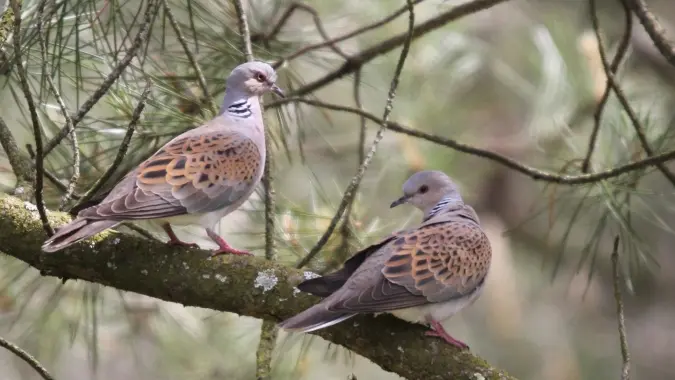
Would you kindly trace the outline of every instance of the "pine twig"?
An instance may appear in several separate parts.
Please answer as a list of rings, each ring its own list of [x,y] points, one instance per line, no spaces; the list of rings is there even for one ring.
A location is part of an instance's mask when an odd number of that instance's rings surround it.
[[[104,173],[79,200],[79,202],[72,208],[77,208],[91,199],[105,184],[110,178],[121,163],[128,149],[129,145],[137,124],[145,107],[147,99],[150,93],[151,87],[151,83],[147,82],[146,86],[139,100],[139,102],[134,110],[125,135],[119,147],[115,158],[112,163]]]
[[[590,0],[590,14],[593,27],[598,43],[600,56],[607,79],[608,83],[614,91],[621,104],[628,116],[634,129],[640,143],[647,156],[654,156],[654,152],[649,143],[648,139],[644,133],[644,129],[636,113],[633,109],[613,73],[606,55],[606,50],[603,39],[600,32],[599,21],[597,13],[596,0]],[[675,176],[662,162],[655,165],[671,184],[675,187]]]
[[[625,324],[624,307],[621,289],[619,257],[618,251],[619,241],[619,236],[617,236],[614,241],[613,249],[611,257],[613,272],[613,278],[614,296],[616,304],[617,312],[618,328],[622,358],[622,371],[621,380],[630,380],[630,354],[627,341]]]
[[[50,90],[55,98],[59,106],[65,121],[65,128],[71,137],[72,151],[73,149],[72,175],[67,185],[59,207],[59,211],[63,211],[68,203],[74,195],[75,188],[80,176],[80,152],[77,135],[69,112],[62,97],[58,88],[54,83],[52,76],[48,73],[47,66],[48,62],[47,57],[47,44],[44,32],[44,11],[47,0],[41,0],[38,6],[37,13],[37,35],[42,62],[42,75],[46,80]]]
[[[645,30],[650,37],[656,47],[664,58],[675,67],[675,42],[671,41],[666,35],[666,30],[660,23],[656,17],[648,8],[644,0],[627,0],[626,4],[628,5],[640,21]]]
[[[488,149],[483,149],[459,142],[456,140],[414,129],[397,122],[388,121],[386,125],[389,130],[427,141],[478,157],[490,160],[529,177],[534,180],[567,185],[589,184],[621,176],[631,172],[664,163],[675,159],[675,149],[643,159],[637,160],[602,171],[591,173],[571,175],[554,173],[529,166],[511,158]],[[302,103],[321,108],[361,115],[379,125],[383,123],[382,119],[368,112],[351,107],[303,98],[294,97],[278,100],[269,104],[268,107],[275,107],[289,103]]]
[[[10,5],[14,13],[14,34],[13,39],[15,54],[15,63],[17,70],[22,91],[27,102],[31,118],[36,149],[35,181],[34,188],[34,194],[37,208],[44,229],[50,237],[54,232],[47,217],[43,196],[44,176],[44,158],[42,138],[42,127],[37,112],[36,106],[29,86],[25,69],[22,62],[21,45],[21,20],[21,3],[17,0],[10,0]]]
[[[197,76],[198,82],[202,91],[203,95],[213,114],[216,114],[216,108],[214,104],[213,99],[209,92],[204,75],[198,62],[190,49],[177,21],[169,5],[167,0],[162,0],[165,11],[170,23],[176,34],[177,38],[183,49],[186,56]]]
[[[276,255],[274,236],[275,226],[274,213],[275,203],[273,185],[270,134],[266,127],[265,130],[266,137],[265,142],[266,156],[263,177],[265,214],[265,258],[274,262]],[[275,323],[264,321],[262,322],[260,340],[256,352],[257,363],[256,368],[256,379],[261,380],[269,380],[271,373],[271,364],[272,356],[278,333],[278,329]],[[241,0],[232,0],[237,14],[239,32],[241,37],[241,42],[242,52],[246,61],[250,62],[254,60],[251,44],[251,37],[245,11]],[[261,103],[261,113],[264,113],[262,101]]]
[[[14,344],[0,337],[0,345],[8,350],[14,354],[25,362],[35,370],[43,379],[48,380],[55,380],[44,367],[31,355]]]
[[[327,229],[307,255],[296,264],[296,268],[301,268],[308,264],[318,253],[328,241],[355,193],[367,169],[375,154],[378,144],[382,139],[387,128],[391,112],[393,109],[393,102],[401,73],[409,51],[413,38],[414,25],[415,21],[414,4],[412,0],[407,0],[409,14],[408,31],[391,83],[380,127],[374,139],[369,152],[365,157],[355,175],[344,193],[340,204]]]
[[[602,115],[612,89],[608,79],[607,79],[604,91],[601,98],[598,102],[594,114],[594,127],[590,136],[588,148],[586,156],[582,164],[582,172],[586,173],[589,171],[591,159],[594,152],[602,120]],[[627,52],[630,45],[633,23],[631,11],[624,4],[624,12],[625,16],[624,27],[624,32],[614,57],[609,67],[609,69],[615,76]],[[599,49],[604,48],[599,45]],[[618,0],[623,2],[625,0]],[[601,55],[606,54],[603,52]]]
[[[136,36],[131,46],[122,59],[105,78],[101,84],[87,100],[82,105],[76,114],[72,116],[72,123],[74,127],[85,117],[92,108],[107,92],[113,84],[130,64],[143,44],[148,40],[149,36],[150,25],[159,8],[156,0],[149,0],[144,15],[144,19]],[[59,133],[46,144],[44,151],[45,155],[49,154],[68,134],[68,130],[64,128],[59,131]]]

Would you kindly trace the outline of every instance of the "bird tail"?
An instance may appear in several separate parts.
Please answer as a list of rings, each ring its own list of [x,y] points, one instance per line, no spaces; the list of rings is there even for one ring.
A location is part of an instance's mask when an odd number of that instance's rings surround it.
[[[54,252],[60,250],[109,228],[113,227],[121,222],[118,221],[96,220],[78,218],[58,229],[55,234],[42,244],[42,250],[46,252]]]
[[[289,331],[304,332],[310,332],[334,325],[352,317],[357,314],[351,313],[337,312],[328,310],[325,305],[320,303],[280,323],[279,327]]]

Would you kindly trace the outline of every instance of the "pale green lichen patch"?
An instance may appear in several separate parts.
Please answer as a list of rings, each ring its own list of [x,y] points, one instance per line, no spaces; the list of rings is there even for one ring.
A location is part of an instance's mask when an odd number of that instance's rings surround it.
[[[257,276],[254,282],[254,288],[262,288],[263,294],[271,290],[276,286],[278,282],[278,278],[275,274],[273,269],[269,269],[258,272]]]

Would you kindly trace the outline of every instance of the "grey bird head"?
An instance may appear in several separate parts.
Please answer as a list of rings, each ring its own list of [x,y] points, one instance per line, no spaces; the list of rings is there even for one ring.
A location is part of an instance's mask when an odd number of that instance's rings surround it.
[[[249,96],[260,96],[267,92],[272,92],[279,96],[284,97],[283,91],[276,85],[277,75],[273,68],[269,64],[259,61],[252,61],[237,66],[231,73],[227,80],[226,86],[229,91],[243,92]]]
[[[446,204],[450,207],[454,204],[464,204],[457,186],[445,173],[438,171],[421,171],[412,175],[403,185],[403,196],[393,202],[390,206],[392,208],[405,203],[409,203],[427,214],[442,200],[447,200]]]

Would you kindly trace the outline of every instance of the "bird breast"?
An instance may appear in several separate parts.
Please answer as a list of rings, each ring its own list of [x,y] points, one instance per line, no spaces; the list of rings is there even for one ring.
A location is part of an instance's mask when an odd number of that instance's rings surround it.
[[[463,309],[471,305],[481,294],[483,287],[482,285],[473,292],[463,297],[453,299],[449,301],[437,303],[431,303],[424,305],[390,311],[389,313],[400,319],[413,323],[428,324],[428,320],[432,319],[436,321],[441,322],[450,318]]]

